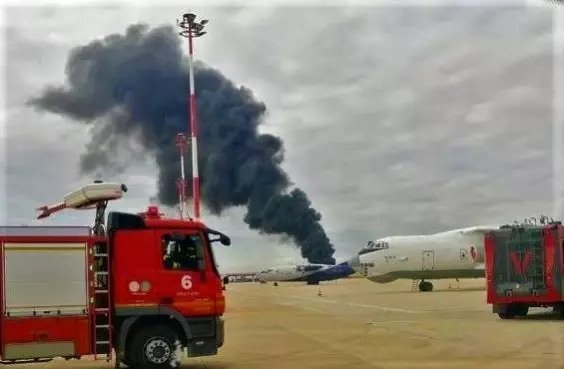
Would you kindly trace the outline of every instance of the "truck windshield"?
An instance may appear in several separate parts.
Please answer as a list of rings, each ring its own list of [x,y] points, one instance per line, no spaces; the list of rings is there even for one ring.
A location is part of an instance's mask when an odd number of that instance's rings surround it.
[[[199,270],[198,255],[205,255],[204,249],[207,249],[211,259],[210,262],[215,273],[219,275],[216,264],[215,256],[208,240],[202,234],[186,234],[182,240],[176,239],[170,234],[166,234],[162,236],[162,244],[163,264],[165,269],[170,270],[191,270],[195,271]]]
[[[208,236],[206,241],[207,247],[208,245],[207,249],[211,258],[211,262],[213,266],[214,273],[218,276],[220,276],[219,269],[218,271],[218,266],[216,263],[215,255],[213,249],[213,248]]]

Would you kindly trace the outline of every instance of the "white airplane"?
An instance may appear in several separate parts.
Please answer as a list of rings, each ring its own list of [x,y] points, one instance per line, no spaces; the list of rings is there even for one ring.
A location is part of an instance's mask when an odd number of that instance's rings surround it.
[[[257,274],[257,279],[262,282],[307,282],[308,285],[317,285],[319,282],[333,280],[345,277],[355,273],[347,261],[335,265],[315,264],[291,265],[274,267],[262,271]]]
[[[485,277],[484,256],[484,233],[501,228],[499,226],[477,226],[452,230],[426,235],[392,236],[379,239],[375,241],[369,241],[360,253],[350,260],[349,264],[360,274],[371,281],[379,283],[387,283],[400,279],[412,279],[421,292],[432,291],[434,285],[426,280],[435,279],[450,279],[469,278],[481,278]]]

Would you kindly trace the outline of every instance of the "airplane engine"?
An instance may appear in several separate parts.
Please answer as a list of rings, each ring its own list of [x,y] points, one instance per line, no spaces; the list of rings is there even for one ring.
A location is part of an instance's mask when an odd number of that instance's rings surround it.
[[[473,263],[484,263],[484,250],[483,246],[481,247],[475,246],[477,245],[474,245],[470,246],[470,256]]]

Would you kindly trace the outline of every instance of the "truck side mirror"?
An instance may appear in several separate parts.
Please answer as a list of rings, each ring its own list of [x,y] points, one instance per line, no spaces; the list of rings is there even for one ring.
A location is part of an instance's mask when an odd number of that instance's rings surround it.
[[[229,237],[224,235],[223,234],[220,238],[220,240],[221,244],[225,246],[229,246],[231,243],[231,241]]]
[[[228,247],[231,243],[231,238],[226,235],[218,231],[208,228],[207,231],[210,244],[218,241],[223,245]],[[216,238],[209,238],[209,235],[219,236]]]

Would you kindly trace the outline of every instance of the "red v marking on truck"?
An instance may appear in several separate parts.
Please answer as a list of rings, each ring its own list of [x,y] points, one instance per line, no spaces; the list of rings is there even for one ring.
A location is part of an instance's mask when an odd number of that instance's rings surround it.
[[[530,249],[525,252],[525,253],[522,259],[523,260],[519,260],[519,257],[516,251],[514,251],[510,252],[509,256],[512,264],[516,273],[522,276],[527,269],[530,264],[532,256],[531,251]]]

